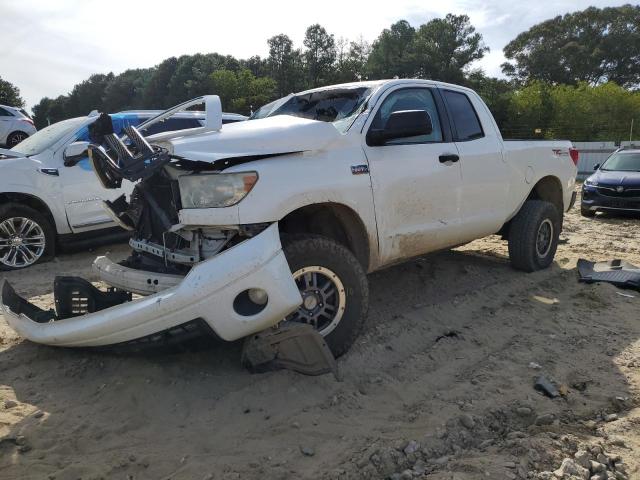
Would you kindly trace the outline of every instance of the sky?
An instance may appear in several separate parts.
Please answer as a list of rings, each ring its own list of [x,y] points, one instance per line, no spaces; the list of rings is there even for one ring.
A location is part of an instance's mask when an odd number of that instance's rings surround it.
[[[548,18],[593,6],[616,6],[629,2],[598,0],[515,1],[511,0],[388,0],[384,1],[326,0],[313,2],[282,0],[255,1],[157,0],[0,0],[0,77],[19,87],[29,109],[45,96],[54,97],[67,93],[78,83],[94,73],[119,73],[129,68],[152,67],[168,57],[187,54],[216,52],[242,58],[267,55],[267,38],[280,33],[288,34],[297,46],[301,46],[306,27],[318,22],[337,38],[357,39],[361,36],[370,42],[394,22],[403,19],[416,26],[448,13],[467,14],[491,51],[475,64],[490,75],[501,76],[500,65],[504,60],[502,48],[520,32]]]

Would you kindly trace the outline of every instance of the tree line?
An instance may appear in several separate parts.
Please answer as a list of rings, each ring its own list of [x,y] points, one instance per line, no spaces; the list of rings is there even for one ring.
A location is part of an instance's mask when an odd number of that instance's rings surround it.
[[[477,90],[488,104],[506,138],[569,138],[573,140],[628,140],[631,120],[640,110],[640,6],[624,5],[601,9],[592,7],[545,21],[520,34],[503,48],[507,61],[501,66],[506,79],[493,78],[470,66],[490,51],[466,15],[447,15],[414,27],[403,19],[383,30],[373,42],[337,38],[320,25],[311,25],[306,30],[302,46],[296,47],[287,34],[276,35],[267,40],[269,56],[240,59],[215,53],[187,55],[169,58],[152,68],[132,69],[119,74],[95,74],[73,87],[69,94],[53,98],[46,97],[33,107],[34,120],[38,129],[62,119],[85,115],[93,109],[112,112],[128,109],[162,109],[203,94],[218,94],[226,111],[247,114],[274,99],[305,89],[334,83],[387,78],[426,78],[465,85]],[[0,79],[0,100],[20,104],[20,97]]]

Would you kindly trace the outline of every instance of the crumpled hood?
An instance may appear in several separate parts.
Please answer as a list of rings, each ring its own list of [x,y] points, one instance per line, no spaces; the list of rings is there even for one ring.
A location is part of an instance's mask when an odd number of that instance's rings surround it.
[[[280,115],[263,119],[238,122],[224,125],[222,130],[203,133],[190,136],[184,136],[173,138],[167,141],[172,145],[174,154],[190,160],[211,162],[227,158],[253,156],[272,155],[323,149],[332,142],[339,140],[342,136],[331,123],[305,119],[286,115]]]
[[[601,185],[633,187],[640,187],[640,172],[622,171],[607,171],[599,170],[591,176],[591,180],[595,180]]]

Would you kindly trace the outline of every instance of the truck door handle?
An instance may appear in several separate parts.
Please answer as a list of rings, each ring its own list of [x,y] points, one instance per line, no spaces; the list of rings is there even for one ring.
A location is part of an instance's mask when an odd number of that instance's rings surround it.
[[[439,159],[440,163],[452,162],[453,163],[459,161],[459,156],[456,154],[444,154],[439,156]]]

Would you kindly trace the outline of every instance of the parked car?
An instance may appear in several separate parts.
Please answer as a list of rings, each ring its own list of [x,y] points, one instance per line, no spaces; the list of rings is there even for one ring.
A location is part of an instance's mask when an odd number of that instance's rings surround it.
[[[33,135],[37,130],[32,119],[24,109],[2,105],[0,105],[0,144],[12,148],[31,135]]]
[[[631,211],[640,212],[640,149],[620,149],[615,152],[601,165],[595,165],[595,172],[584,181],[582,189],[581,214],[586,217],[593,217],[597,211]]]
[[[149,138],[150,146],[132,127],[125,132],[134,147],[127,148],[105,124],[98,142],[89,147],[91,161],[105,188],[117,188],[121,181],[137,182],[132,194],[107,203],[114,217],[131,232],[131,257],[119,263],[101,256],[94,262],[94,274],[116,290],[98,292],[81,279],[66,279],[71,289],[58,284],[55,303],[91,306],[48,313],[22,299],[6,281],[2,289],[2,307],[6,321],[23,337],[39,343],[62,346],[98,346],[137,341],[162,341],[207,330],[230,342],[273,327],[284,321],[310,324],[322,336],[336,357],[346,352],[357,337],[367,315],[369,293],[366,274],[407,259],[497,233],[507,240],[511,265],[527,273],[548,267],[553,261],[565,213],[574,203],[578,155],[569,141],[504,141],[488,108],[476,92],[460,86],[421,80],[398,79],[339,85],[301,92],[270,108],[265,117],[222,127],[219,98],[206,97],[206,125],[198,132],[163,133]],[[173,108],[158,118],[176,113]]]
[[[76,245],[125,239],[126,234],[103,208],[103,201],[113,199],[124,193],[131,193],[133,185],[126,180],[118,190],[104,189],[92,171],[87,154],[87,147],[89,143],[89,128],[99,117],[96,111],[88,116],[61,121],[39,131],[10,150],[0,150],[0,270],[11,270],[24,268],[51,257],[57,246]],[[155,123],[144,134],[149,135],[169,131],[201,128],[205,118],[203,112],[192,111],[179,113]],[[126,111],[110,115],[117,135],[126,127],[138,125],[162,112],[152,111]],[[247,118],[234,114],[223,114],[223,121],[234,122]],[[78,168],[64,168],[64,164],[71,162]]]

